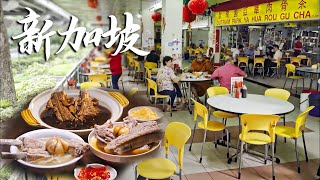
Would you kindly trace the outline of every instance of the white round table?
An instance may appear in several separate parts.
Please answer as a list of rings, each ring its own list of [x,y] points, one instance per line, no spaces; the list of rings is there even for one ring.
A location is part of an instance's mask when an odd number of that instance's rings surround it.
[[[215,109],[223,111],[240,115],[243,114],[269,114],[282,115],[287,114],[293,111],[294,110],[294,106],[292,103],[276,98],[268,96],[253,94],[248,94],[247,98],[234,98],[229,94],[225,94],[227,95],[218,95],[207,99],[207,103]]]
[[[185,73],[186,75],[186,77],[180,80],[182,81],[180,82],[184,82],[188,83],[188,101],[189,99],[188,107],[190,114],[192,113],[191,106],[191,82],[199,82],[208,81],[212,81],[209,74],[207,73],[205,73],[199,77],[197,77],[191,73]]]

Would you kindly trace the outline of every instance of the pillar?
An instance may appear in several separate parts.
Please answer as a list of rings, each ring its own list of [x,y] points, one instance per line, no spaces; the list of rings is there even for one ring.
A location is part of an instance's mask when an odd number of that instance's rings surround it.
[[[182,15],[183,1],[181,0],[162,0],[162,23],[161,21],[162,28],[161,49],[161,57],[167,56],[171,56],[174,60],[174,64],[178,64],[181,68],[182,66]]]
[[[154,31],[154,23],[151,17],[152,17],[153,11],[149,11],[149,7],[143,7],[142,16],[143,27],[142,32],[142,49],[146,51],[150,51],[155,49],[154,44],[154,36],[155,38]]]

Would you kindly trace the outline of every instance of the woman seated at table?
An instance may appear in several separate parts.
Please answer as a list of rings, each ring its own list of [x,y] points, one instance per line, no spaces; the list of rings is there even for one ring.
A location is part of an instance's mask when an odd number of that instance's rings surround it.
[[[167,108],[167,111],[170,111],[170,109],[175,110],[173,106],[175,99],[176,96],[180,98],[181,98],[182,102],[179,106],[178,108],[184,107],[185,105],[185,100],[182,96],[181,90],[180,89],[178,85],[174,85],[174,83],[177,83],[181,81],[181,80],[185,75],[186,74],[182,74],[179,78],[175,74],[174,75],[172,58],[166,55],[163,59],[163,67],[160,68],[157,74],[157,82],[159,90],[159,94],[165,95],[169,95],[171,99],[170,104]]]
[[[193,60],[191,66],[188,70],[188,72],[206,72],[210,74],[213,72],[213,67],[210,62],[210,60],[204,58],[202,53],[198,53],[196,57],[197,58]],[[200,97],[204,95],[209,87],[212,85],[212,82],[208,81],[204,81],[202,82],[192,82],[191,85],[191,90],[198,102],[201,102],[199,98]]]
[[[247,77],[247,74],[238,67],[233,64],[233,60],[232,58],[228,56],[226,60],[227,61],[225,65],[218,68],[217,68],[211,76],[211,79],[218,79],[220,86],[226,87],[229,91],[230,93],[231,85],[231,77]]]

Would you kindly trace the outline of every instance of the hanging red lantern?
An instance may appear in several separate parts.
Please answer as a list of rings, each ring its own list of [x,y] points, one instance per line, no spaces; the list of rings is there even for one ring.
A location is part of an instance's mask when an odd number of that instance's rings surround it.
[[[188,4],[188,8],[190,9],[193,14],[203,14],[208,7],[208,2],[205,0],[190,0]]]
[[[196,15],[191,12],[187,5],[186,4],[183,8],[183,21],[189,23],[188,28],[190,31],[191,27],[190,23],[194,21],[196,19]]]
[[[152,20],[155,22],[161,21],[161,14],[158,12],[154,12],[152,15]]]
[[[98,21],[102,21],[102,17],[100,16],[96,16],[96,20]]]
[[[96,0],[87,0],[88,7],[95,9],[97,8],[98,1]]]

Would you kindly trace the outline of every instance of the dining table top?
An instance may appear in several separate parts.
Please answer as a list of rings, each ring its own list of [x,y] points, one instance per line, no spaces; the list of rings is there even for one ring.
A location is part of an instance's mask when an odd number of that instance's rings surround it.
[[[298,71],[303,72],[316,74],[320,74],[320,68],[305,67],[299,67],[295,69]]]
[[[182,81],[180,82],[197,82],[206,81],[210,81],[212,80],[210,74],[206,73],[204,73],[200,76],[198,77],[191,73],[185,73],[186,76],[180,80]]]
[[[226,94],[222,95],[218,95],[207,99],[207,102],[209,105],[217,110],[219,110],[240,115],[243,114],[271,114],[280,115],[287,114],[293,111],[295,108],[293,104],[287,101],[279,99],[274,97],[255,94],[249,94],[248,93],[247,98],[235,98],[233,97],[229,94]]]

